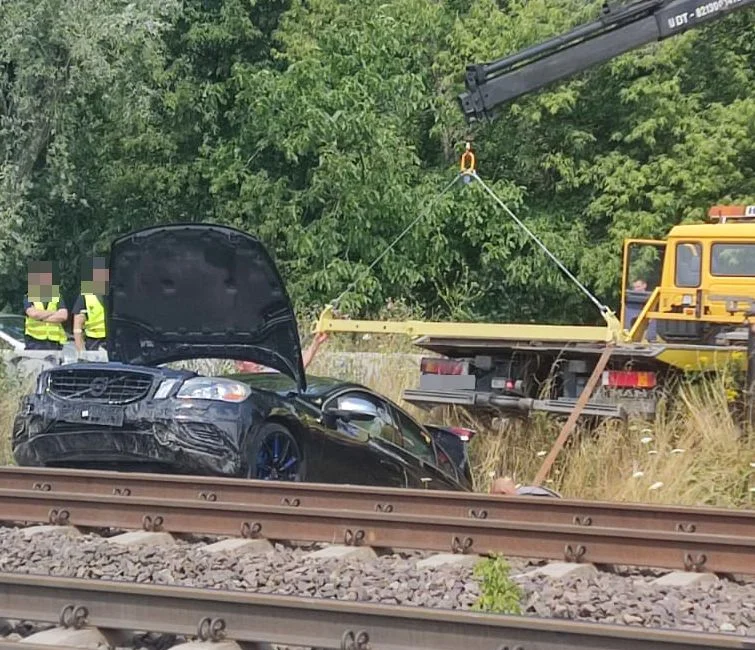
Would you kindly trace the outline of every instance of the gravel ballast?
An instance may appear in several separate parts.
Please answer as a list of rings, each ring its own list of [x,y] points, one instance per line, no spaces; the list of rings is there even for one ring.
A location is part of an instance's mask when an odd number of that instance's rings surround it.
[[[211,554],[202,552],[203,543],[177,542],[175,546],[130,548],[112,544],[93,534],[70,538],[57,534],[25,537],[19,529],[0,528],[0,571],[56,576],[251,591],[263,593],[442,608],[469,609],[476,601],[481,589],[470,567],[446,566],[430,569],[417,569],[416,560],[428,554],[387,554],[371,560],[327,560],[306,558],[307,549],[277,545],[267,556]],[[652,586],[653,575],[600,573],[590,578],[553,581],[545,577],[526,575],[527,562],[512,560],[512,574],[523,590],[522,612],[527,615],[563,619],[727,633],[755,636],[755,585],[722,580],[686,588]]]

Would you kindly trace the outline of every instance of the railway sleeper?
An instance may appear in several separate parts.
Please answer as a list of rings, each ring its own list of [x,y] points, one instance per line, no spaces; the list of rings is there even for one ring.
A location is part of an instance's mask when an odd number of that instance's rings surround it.
[[[565,561],[547,561],[527,571],[526,575],[541,575],[555,582],[575,578],[589,578],[601,572],[622,573],[623,567],[611,564],[596,564],[569,560],[578,559],[584,554],[566,550]],[[372,560],[383,554],[411,552],[411,549],[382,548],[325,543],[309,550],[304,556],[309,559],[328,560]],[[235,555],[263,555],[274,551],[274,546],[269,540],[262,538],[253,539],[241,537],[216,540],[204,538],[209,543],[202,548],[203,552],[210,554],[221,553]],[[689,569],[663,572],[652,583],[667,587],[685,587],[710,583],[719,579],[736,580],[732,574],[694,571],[696,565],[688,563]],[[104,538],[108,542],[134,547],[153,546],[169,546],[175,544],[175,536],[161,531],[131,531]],[[439,552],[417,560],[418,569],[432,569],[444,566],[473,566],[489,554],[447,553]],[[81,536],[82,532],[70,524],[67,526],[53,526],[45,525],[33,526],[23,529],[24,534],[29,537],[39,534],[63,534],[69,537]]]

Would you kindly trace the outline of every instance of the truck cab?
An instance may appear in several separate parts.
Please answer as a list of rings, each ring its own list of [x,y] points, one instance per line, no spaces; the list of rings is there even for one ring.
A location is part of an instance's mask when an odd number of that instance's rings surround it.
[[[755,206],[715,206],[709,210],[709,223],[680,225],[673,227],[665,241],[643,240],[627,240],[624,249],[624,267],[622,289],[622,325],[632,341],[642,340],[707,344],[714,343],[742,328],[755,303]]]

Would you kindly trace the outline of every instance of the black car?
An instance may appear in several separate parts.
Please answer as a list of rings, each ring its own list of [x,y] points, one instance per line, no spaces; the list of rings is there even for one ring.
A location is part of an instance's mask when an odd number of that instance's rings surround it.
[[[13,427],[13,453],[19,465],[136,470],[301,481],[471,490],[471,481],[466,448],[469,431],[420,425],[398,406],[363,386],[324,378],[305,376],[295,315],[285,287],[273,261],[258,238],[225,226],[197,224],[152,227],[120,238],[112,245],[110,262],[111,284],[107,307],[108,363],[77,363],[46,370],[39,375],[35,392],[25,397]],[[219,358],[254,361],[271,369],[268,373],[208,377],[161,364],[195,358]]]

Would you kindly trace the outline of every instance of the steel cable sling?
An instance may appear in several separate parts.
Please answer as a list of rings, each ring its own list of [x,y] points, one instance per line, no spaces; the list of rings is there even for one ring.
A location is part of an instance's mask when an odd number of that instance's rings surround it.
[[[598,309],[604,318],[613,312],[605,305],[581,283],[578,279],[523,222],[488,185],[477,173],[476,164],[476,157],[468,141],[460,161],[460,170],[452,180],[436,195],[410,224],[378,255],[364,272],[358,275],[336,299],[330,303],[325,309],[335,312],[337,306],[345,296],[357,286],[388,253],[412,230],[417,223],[427,216],[444,195],[448,193],[456,183],[462,180],[465,185],[474,182],[479,183],[483,189],[492,199],[556,265]]]

